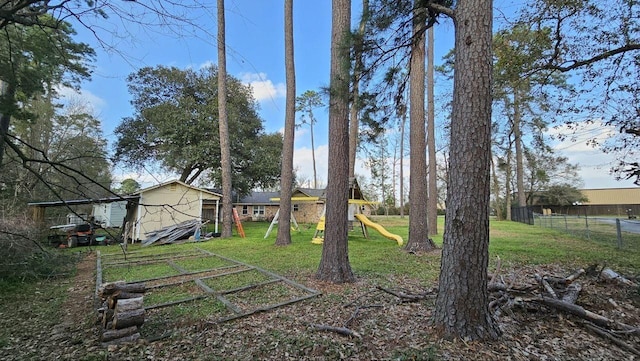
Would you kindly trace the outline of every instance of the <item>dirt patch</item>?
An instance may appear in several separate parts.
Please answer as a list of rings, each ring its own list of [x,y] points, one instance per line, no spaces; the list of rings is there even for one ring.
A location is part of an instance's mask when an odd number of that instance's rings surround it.
[[[39,323],[38,318],[25,322],[24,315],[4,312],[2,327],[15,327],[16,335],[23,335],[26,329],[30,330],[29,337],[17,336],[18,340],[9,340],[0,347],[0,358],[5,360],[44,359],[80,360],[106,359],[113,360],[138,360],[142,359],[165,360],[236,360],[240,359],[301,360],[347,359],[354,360],[392,359],[489,360],[631,360],[640,358],[616,346],[585,328],[580,319],[539,306],[533,307],[515,307],[496,316],[504,336],[497,342],[442,341],[435,337],[429,323],[434,300],[427,298],[419,302],[402,303],[398,298],[378,289],[376,282],[362,277],[354,284],[337,285],[316,281],[311,274],[297,275],[296,281],[323,292],[322,296],[222,324],[208,323],[203,319],[173,330],[172,336],[153,342],[143,341],[128,345],[100,347],[96,328],[92,321],[96,313],[93,307],[95,257],[90,255],[78,265],[78,272],[73,280],[58,280],[48,286],[66,288],[68,296],[62,307],[61,322],[53,326],[42,324],[38,327],[30,326]],[[596,278],[584,276],[580,281],[584,285],[577,304],[601,315],[635,326],[640,325],[640,289],[602,282]],[[520,267],[502,270],[501,274],[506,284],[534,283],[533,273],[567,276],[574,270],[551,265],[543,267]],[[407,276],[391,278],[385,286],[416,293],[428,290],[435,285],[423,285]],[[337,327],[349,327],[362,337],[346,337],[333,332],[314,331],[309,324],[319,324]],[[640,336],[620,335],[621,339],[639,349]],[[8,304],[5,308],[17,306]]]

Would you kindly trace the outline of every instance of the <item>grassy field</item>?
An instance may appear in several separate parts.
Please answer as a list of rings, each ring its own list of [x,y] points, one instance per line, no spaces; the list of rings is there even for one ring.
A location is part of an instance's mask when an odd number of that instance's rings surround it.
[[[553,264],[585,267],[594,263],[606,264],[616,269],[637,272],[640,265],[640,252],[616,250],[613,239],[611,245],[576,238],[558,231],[512,222],[502,222],[492,221],[491,225],[489,250],[492,264],[498,255],[504,264],[522,265]],[[211,252],[291,277],[315,272],[320,261],[322,246],[310,243],[314,233],[315,225],[301,225],[300,231],[292,231],[292,244],[285,247],[274,246],[277,228],[264,240],[269,223],[257,222],[247,222],[243,224],[247,238],[240,238],[234,231],[234,237],[227,239],[216,238],[202,242],[161,246],[141,247],[137,245],[130,245],[128,250],[146,253],[179,252],[199,247]],[[406,253],[393,241],[385,238],[374,230],[369,229],[369,239],[365,238],[356,222],[354,229],[349,232],[349,257],[352,268],[357,275],[383,279],[392,276],[407,276],[428,282],[437,281],[440,263],[440,253],[436,251],[426,255],[414,256]],[[391,232],[400,235],[406,242],[408,237],[408,218],[378,216],[373,219]],[[438,246],[442,247],[443,218],[439,218],[439,235],[432,237]],[[103,254],[119,252],[119,247],[99,247]]]
[[[535,222],[537,226],[545,228],[552,228],[579,238],[587,239],[599,242],[604,244],[615,245],[616,247],[633,251],[640,251],[640,234],[630,232],[627,228],[634,228],[636,220],[619,219],[621,227],[620,239],[618,239],[617,229],[615,221],[616,217],[611,216],[607,217],[592,217],[588,218],[562,215],[556,216],[536,216]]]

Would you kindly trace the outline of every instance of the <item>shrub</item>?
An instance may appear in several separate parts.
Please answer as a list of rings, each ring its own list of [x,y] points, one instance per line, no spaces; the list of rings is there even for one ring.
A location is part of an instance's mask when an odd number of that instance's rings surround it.
[[[49,246],[42,240],[46,240],[46,232],[34,222],[23,217],[0,218],[0,281],[11,282],[23,282],[69,274],[73,269],[78,253],[62,252]]]

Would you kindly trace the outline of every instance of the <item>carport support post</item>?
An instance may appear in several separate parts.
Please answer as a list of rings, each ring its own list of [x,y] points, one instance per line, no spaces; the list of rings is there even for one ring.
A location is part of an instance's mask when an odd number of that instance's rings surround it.
[[[219,199],[217,199],[216,202],[216,208],[215,225],[215,233],[218,233],[219,217]]]
[[[620,219],[618,218],[616,218],[616,222],[617,238],[617,247],[618,249],[622,249],[622,241],[621,226]]]
[[[31,206],[32,208],[32,216],[33,220],[37,223],[44,223],[45,219],[45,207],[37,206]]]

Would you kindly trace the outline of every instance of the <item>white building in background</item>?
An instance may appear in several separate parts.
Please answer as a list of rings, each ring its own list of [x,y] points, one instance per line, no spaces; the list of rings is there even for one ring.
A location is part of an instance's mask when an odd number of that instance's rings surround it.
[[[93,207],[93,212],[92,212],[95,222],[103,227],[107,228],[118,227],[122,227],[124,219],[126,215],[126,207],[127,201],[121,201],[119,202],[104,203],[94,204]]]

